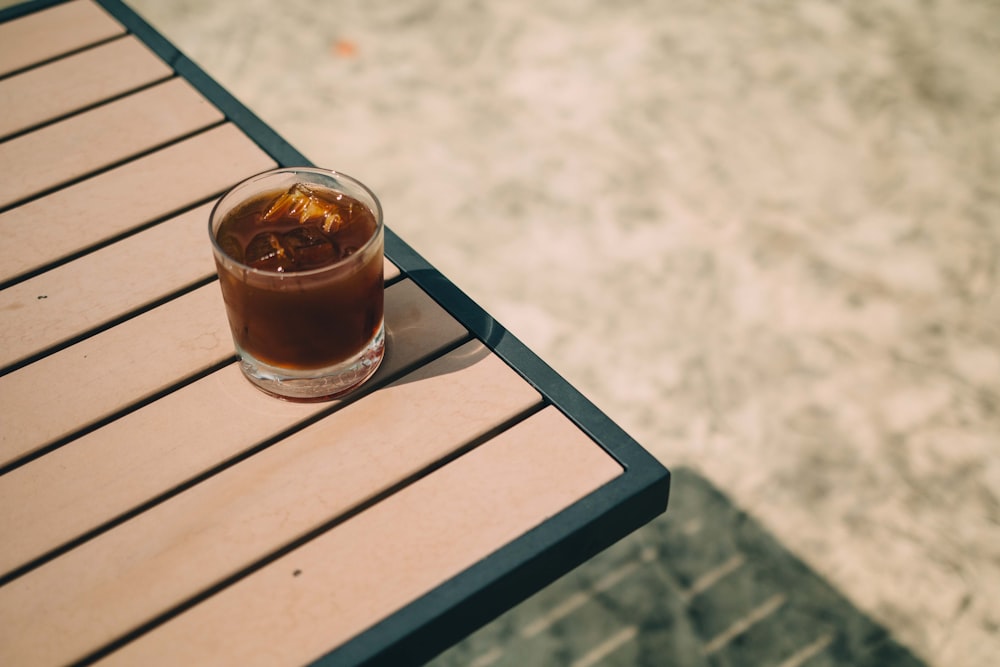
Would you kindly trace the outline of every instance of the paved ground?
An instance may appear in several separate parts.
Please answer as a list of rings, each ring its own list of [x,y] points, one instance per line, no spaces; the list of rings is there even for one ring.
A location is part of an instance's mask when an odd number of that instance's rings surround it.
[[[670,512],[495,621],[432,662],[433,667],[522,667],[526,665],[722,667],[920,667],[922,663],[783,547],[746,514],[736,509],[719,491],[692,470],[681,468],[674,472],[674,501]]]

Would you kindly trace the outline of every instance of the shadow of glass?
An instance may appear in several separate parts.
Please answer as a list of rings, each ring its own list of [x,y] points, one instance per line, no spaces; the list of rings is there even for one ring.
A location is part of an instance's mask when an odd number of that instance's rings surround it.
[[[471,333],[473,339],[445,352],[441,357],[407,372],[401,377],[391,382],[388,386],[422,380],[431,377],[462,371],[488,357],[510,334],[466,295],[434,269],[416,269],[407,275],[421,289]],[[392,357],[393,351],[405,337],[417,335],[420,328],[428,325],[418,312],[405,311],[390,315],[387,311],[386,356],[383,366],[396,367]]]
[[[469,368],[489,357],[492,353],[481,341],[471,340],[448,352],[440,357],[406,373],[386,386],[390,388],[396,386],[423,381],[432,378],[460,372]],[[391,347],[387,347],[387,357],[391,352]]]

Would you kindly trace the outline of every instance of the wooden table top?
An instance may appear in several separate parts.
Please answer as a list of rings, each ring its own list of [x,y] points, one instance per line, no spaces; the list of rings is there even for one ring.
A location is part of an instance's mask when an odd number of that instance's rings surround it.
[[[251,386],[238,370],[207,235],[207,212],[221,193],[240,179],[274,166],[309,163],[117,0],[41,1],[7,10],[0,28],[0,338],[0,664],[304,664],[407,663],[428,658],[666,509],[668,471],[389,230],[386,242],[387,355],[377,375],[357,394],[329,403],[297,404],[272,399]]]

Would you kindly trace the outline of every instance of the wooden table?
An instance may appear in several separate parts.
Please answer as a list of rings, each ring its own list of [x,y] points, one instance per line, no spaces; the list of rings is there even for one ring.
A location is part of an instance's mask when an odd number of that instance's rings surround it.
[[[669,472],[389,230],[386,243],[387,357],[376,376],[359,395],[326,404],[278,402],[251,387],[238,370],[207,239],[206,216],[213,201],[234,182],[268,167],[309,163],[126,7],[115,0],[32,3],[3,11],[0,29],[0,458],[0,665],[100,664],[402,664],[425,660],[665,510]]]

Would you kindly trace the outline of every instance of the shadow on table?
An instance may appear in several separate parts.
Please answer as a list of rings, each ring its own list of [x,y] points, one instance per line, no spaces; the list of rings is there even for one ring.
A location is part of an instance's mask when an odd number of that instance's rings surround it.
[[[760,666],[801,667],[841,666],[918,667],[923,664],[799,560],[698,474],[684,468],[674,470],[670,508],[667,513],[467,638],[430,663],[436,667],[541,666]]]
[[[408,369],[398,377],[390,380],[389,384],[400,385],[416,382],[429,378],[458,372],[470,368],[490,356],[490,350],[478,341],[467,341],[455,349],[432,361],[415,369]],[[396,331],[388,330],[386,340],[386,360],[382,362],[387,366],[392,366],[389,361],[394,349],[394,336],[399,335]],[[376,383],[383,379],[380,375]]]

